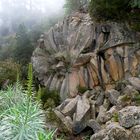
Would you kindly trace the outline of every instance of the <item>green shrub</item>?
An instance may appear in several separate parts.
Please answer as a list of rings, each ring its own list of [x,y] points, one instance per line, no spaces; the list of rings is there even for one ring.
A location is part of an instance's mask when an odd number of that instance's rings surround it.
[[[113,121],[118,122],[119,121],[118,117],[118,113],[114,113],[113,116]]]
[[[122,102],[127,102],[131,101],[131,97],[128,95],[124,95],[121,99]]]
[[[49,89],[45,88],[41,87],[43,88],[39,87],[39,89],[37,95],[36,95],[38,100],[41,100],[43,104],[43,108],[45,109],[52,108],[59,105],[60,103],[60,97],[58,91],[54,90],[52,90],[50,91]]]
[[[91,16],[97,18],[95,19],[100,20],[119,19],[126,18],[127,14],[127,10],[128,11],[130,7],[129,2],[129,0],[110,0],[112,1],[108,0],[91,0],[89,8],[90,14]]]
[[[140,31],[140,9],[135,9],[137,10],[133,10],[129,15],[129,18],[130,26],[133,30],[138,31]]]
[[[8,87],[6,91],[0,91],[0,140],[51,140],[54,134],[54,131],[47,133],[45,129],[45,114],[43,110],[42,111],[40,102],[34,100],[34,95],[32,85],[32,67],[30,63],[29,68],[28,75],[27,90],[22,89],[22,88],[17,82],[16,85],[12,87]]]
[[[140,8],[140,0],[131,0],[130,3],[131,7],[134,8]]]
[[[89,89],[86,87],[77,86],[79,87],[77,88],[79,93],[83,94],[84,93]]]
[[[9,59],[9,60],[4,61],[0,61],[0,86],[2,86],[6,80],[9,80],[9,84],[16,82],[17,78],[17,73],[21,72],[20,71],[20,65]]]
[[[110,20],[122,22],[123,21],[127,21],[132,29],[136,31],[140,31],[140,23],[139,25],[140,19],[140,15],[139,17],[140,9],[140,0],[110,0],[92,0],[90,1],[89,10],[90,14],[93,19],[99,21],[105,21]]]
[[[38,134],[41,132],[45,134],[45,129],[44,131],[45,125],[45,116],[43,112],[40,107],[40,105],[38,102],[34,101],[33,100],[31,96],[30,97],[26,94],[25,94],[24,90],[21,89],[21,87],[10,87],[6,90],[8,91],[1,91],[0,94],[0,110],[1,108],[0,115],[0,139],[3,140],[10,140],[14,139],[21,140],[29,140],[27,139],[34,140],[38,140]]]
[[[135,95],[134,99],[132,100],[138,105],[140,105],[140,95]]]

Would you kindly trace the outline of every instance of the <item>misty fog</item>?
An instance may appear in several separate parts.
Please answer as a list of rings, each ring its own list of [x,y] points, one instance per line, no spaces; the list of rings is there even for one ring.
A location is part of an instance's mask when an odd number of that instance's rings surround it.
[[[24,23],[27,27],[31,28],[33,26],[41,23],[50,19],[62,16],[64,13],[63,4],[64,6],[65,0],[0,0],[0,33],[4,28],[8,28],[9,30],[9,32],[15,32],[18,25]]]

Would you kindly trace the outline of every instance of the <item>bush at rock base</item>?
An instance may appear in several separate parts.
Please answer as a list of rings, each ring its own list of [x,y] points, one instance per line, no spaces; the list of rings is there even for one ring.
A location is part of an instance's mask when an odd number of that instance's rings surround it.
[[[9,83],[10,84],[16,82],[17,78],[17,74],[21,73],[20,72],[20,65],[16,63],[10,59],[5,61],[0,61],[0,86],[4,85],[5,83],[5,85]],[[8,83],[6,83],[7,80]]]

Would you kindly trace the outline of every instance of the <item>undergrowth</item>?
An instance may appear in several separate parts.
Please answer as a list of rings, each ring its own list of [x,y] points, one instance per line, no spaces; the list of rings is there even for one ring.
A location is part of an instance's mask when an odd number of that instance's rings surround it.
[[[55,131],[51,131],[47,132],[45,128],[45,114],[43,110],[41,109],[41,105],[39,101],[35,100],[32,83],[33,83],[32,66],[33,65],[29,64],[28,78],[27,85],[27,89],[23,89],[21,85],[20,85],[18,81],[14,86],[9,86],[8,85],[7,90],[1,90],[0,93],[0,140],[52,140]]]

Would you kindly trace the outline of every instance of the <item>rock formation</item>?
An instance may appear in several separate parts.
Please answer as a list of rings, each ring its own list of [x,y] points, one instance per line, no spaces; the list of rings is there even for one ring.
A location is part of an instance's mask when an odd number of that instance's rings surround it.
[[[72,133],[76,135],[82,133],[86,128],[90,128],[93,134],[90,139],[91,140],[140,140],[140,134],[139,136],[140,128],[140,90],[137,88],[140,88],[140,84],[136,89],[134,81],[130,81],[131,79],[135,79],[135,81],[140,82],[140,78],[137,78],[133,77],[128,79],[126,82],[127,84],[123,86],[118,90],[116,85],[115,89],[108,90],[104,93],[99,87],[92,90],[90,90],[86,91],[83,95],[78,95],[74,98],[66,99],[61,105],[54,109],[54,111],[58,118],[61,120],[62,126],[64,128],[70,133]]]
[[[42,34],[38,46],[33,53],[32,60],[33,65],[36,77],[37,77],[41,84],[50,90],[57,90],[60,94],[62,104],[55,108],[54,111],[56,115],[60,120],[66,130],[70,133],[77,135],[84,131],[87,127],[91,129],[93,134],[89,140],[140,140],[140,106],[139,108],[140,100],[140,33],[132,31],[125,23],[105,22],[107,23],[96,23],[90,19],[89,14],[76,12],[67,17],[61,22],[57,24],[46,33]]]
[[[113,23],[98,24],[93,22],[88,14],[82,13],[77,12],[65,18],[64,21],[57,24],[48,32],[41,36],[38,47],[34,51],[32,59],[34,69],[37,77],[40,83],[51,90],[57,90],[60,92],[60,96],[62,100],[66,99],[68,97],[73,97],[77,96],[78,92],[78,87],[84,87],[88,89],[93,89],[97,86],[101,86],[105,90],[113,88],[115,82],[120,80],[129,78],[129,77],[138,75],[140,71],[140,46],[139,44],[140,36],[137,32],[132,32],[126,25],[117,23]]]

